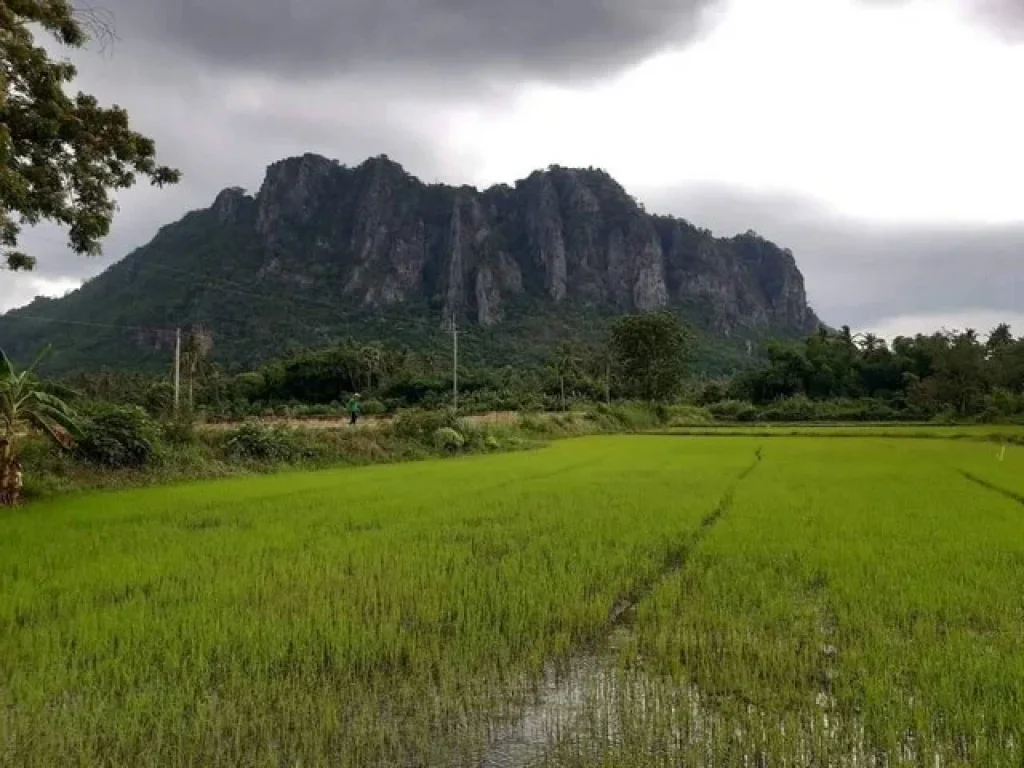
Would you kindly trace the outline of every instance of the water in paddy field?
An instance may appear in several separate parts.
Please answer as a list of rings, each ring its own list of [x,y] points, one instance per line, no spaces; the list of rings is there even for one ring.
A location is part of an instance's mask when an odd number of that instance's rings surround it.
[[[487,746],[479,762],[480,768],[517,768],[541,764],[553,745],[571,734],[588,701],[588,692],[594,687],[600,687],[605,680],[600,664],[594,659],[575,661],[569,670],[560,672],[552,668],[547,671],[544,681],[533,702],[526,707],[515,721],[491,730]]]
[[[638,667],[623,668],[613,653],[629,639],[628,630],[618,629],[606,653],[581,656],[558,669],[551,665],[530,703],[505,724],[491,729],[481,755],[470,764],[484,768],[532,768],[597,765],[611,756],[641,766],[748,766],[752,768],[775,765],[808,766],[834,766],[838,768],[888,768],[892,766],[946,766],[970,764],[958,758],[955,746],[942,754],[930,750],[924,756],[912,733],[906,735],[897,753],[869,749],[863,723],[844,721],[835,714],[835,701],[823,689],[808,711],[783,716],[758,710],[754,705],[721,707],[692,686],[677,686],[665,678],[655,678]],[[1009,755],[1017,754],[1014,743],[1006,745]]]

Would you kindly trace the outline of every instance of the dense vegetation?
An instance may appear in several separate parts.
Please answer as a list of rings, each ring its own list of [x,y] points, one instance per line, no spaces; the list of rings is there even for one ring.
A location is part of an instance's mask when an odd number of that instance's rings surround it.
[[[411,407],[451,407],[453,392],[451,348],[437,352],[391,347],[379,342],[362,343],[352,340],[321,350],[296,354],[253,370],[232,375],[210,361],[210,348],[200,333],[184,338],[182,358],[182,406],[215,419],[235,419],[255,415],[299,416],[340,414],[344,402],[356,391],[365,397],[364,414],[373,415]],[[570,404],[629,399],[670,401],[680,392],[694,363],[694,333],[669,312],[622,317],[611,322],[608,334],[591,345],[561,342],[548,358],[532,365],[491,367],[479,365],[465,355],[465,341],[460,341],[459,408],[468,413],[498,410],[565,410]],[[141,406],[154,415],[168,415],[174,407],[171,377],[103,371],[70,376],[62,381],[88,401]]]
[[[801,420],[801,414],[828,413],[825,403],[832,403],[837,411],[859,407],[867,419],[930,418],[944,414],[954,418],[984,417],[994,420],[1024,416],[1024,338],[1015,339],[1007,325],[999,325],[985,340],[972,330],[895,338],[891,345],[871,334],[853,336],[847,327],[838,332],[822,331],[797,344],[769,343],[767,365],[738,376],[726,387],[706,387],[701,400],[710,405],[728,397],[758,406],[780,403],[793,420]],[[748,418],[757,410],[740,405],[733,415]],[[718,406],[722,413],[728,413],[728,407]]]
[[[565,340],[541,363],[491,367],[460,357],[460,410],[468,413],[501,410],[539,411],[634,398],[668,401],[707,408],[708,416],[721,421],[926,421],[935,419],[1004,421],[1024,418],[1024,339],[1015,338],[1005,324],[983,338],[973,331],[949,332],[895,339],[891,345],[869,334],[854,337],[848,329],[823,330],[798,343],[776,341],[767,343],[763,363],[726,378],[698,376],[688,329],[679,328],[682,367],[669,367],[667,380],[650,390],[644,372],[630,356],[629,349],[617,349],[612,332],[585,346]],[[300,353],[234,376],[210,361],[200,342],[186,342],[185,386],[197,410],[215,419],[236,419],[254,415],[303,416],[341,414],[341,405],[353,391],[365,395],[368,415],[410,407],[436,408],[452,404],[451,349],[423,351],[350,341],[323,350]],[[64,381],[88,399],[142,405],[155,414],[170,412],[173,392],[169,377],[108,371],[76,375]],[[636,321],[628,317],[612,327],[621,329]]]
[[[632,766],[780,764],[1017,765],[1022,743],[1022,572],[1021,459],[1019,448],[996,460],[992,445],[941,440],[685,438],[644,436],[564,441],[540,452],[187,485],[57,499],[0,516],[0,691],[5,761],[18,765],[520,765],[537,758],[555,766]]]

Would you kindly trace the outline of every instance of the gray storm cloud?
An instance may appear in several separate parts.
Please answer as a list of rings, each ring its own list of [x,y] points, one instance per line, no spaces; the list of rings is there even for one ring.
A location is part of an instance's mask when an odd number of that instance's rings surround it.
[[[356,71],[425,71],[470,76],[482,69],[488,73],[559,79],[590,78],[626,66],[662,47],[686,42],[700,30],[703,11],[718,0],[428,0],[107,0],[118,26],[155,42],[186,49],[206,61],[221,66],[293,76],[325,76]]]
[[[288,77],[322,77],[355,72],[403,72],[412,77],[455,74],[463,78],[500,75],[554,79],[591,79],[621,69],[664,47],[677,47],[691,40],[709,24],[709,10],[728,6],[729,0],[351,0],[106,0],[103,6],[111,12],[119,30],[177,49],[184,49],[208,63],[233,69],[265,72]],[[1024,36],[1024,0],[952,0],[968,17],[982,23],[999,35],[1015,39]],[[868,6],[899,5],[911,0],[860,0]]]

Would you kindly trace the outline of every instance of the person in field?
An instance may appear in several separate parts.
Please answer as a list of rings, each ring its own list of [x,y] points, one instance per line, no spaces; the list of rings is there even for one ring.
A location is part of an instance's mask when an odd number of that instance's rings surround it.
[[[350,425],[356,425],[361,412],[361,408],[359,400],[360,394],[356,393],[350,400],[347,406],[347,410],[350,418]]]

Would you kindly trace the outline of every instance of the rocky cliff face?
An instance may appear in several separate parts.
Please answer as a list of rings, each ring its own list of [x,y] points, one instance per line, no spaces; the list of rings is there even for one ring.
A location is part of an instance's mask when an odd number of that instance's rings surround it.
[[[165,369],[169,328],[200,326],[214,334],[219,362],[248,367],[298,349],[327,346],[346,336],[420,347],[447,344],[442,329],[454,314],[462,326],[476,326],[466,337],[466,353],[498,365],[545,358],[552,346],[566,340],[600,344],[612,314],[670,308],[709,332],[705,342],[723,355],[707,354],[708,364],[727,370],[731,353],[749,355],[753,336],[805,334],[819,324],[806,302],[803,279],[791,254],[752,233],[722,240],[680,219],[648,215],[610,176],[600,171],[553,167],[515,183],[485,190],[425,184],[385,157],[373,158],[352,169],[313,154],[273,163],[255,196],[233,187],[222,191],[212,204],[160,229],[154,238],[63,299],[45,299],[0,317],[0,349],[27,360],[45,343],[54,345],[54,370],[86,370],[105,365]]]
[[[810,331],[819,321],[807,305],[803,279],[791,254],[753,234],[720,240],[682,220],[648,215],[606,172],[553,167],[510,186],[482,190],[423,184],[385,156],[374,158],[352,169],[311,153],[270,165],[256,198],[242,198],[238,190],[225,190],[213,206],[220,221],[236,221],[251,209],[251,225],[266,249],[262,274],[274,272],[326,281],[338,299],[373,309],[426,298],[440,322],[452,315],[486,326],[502,322],[510,300],[523,295],[557,305],[565,302],[623,312],[675,307],[693,309],[712,330],[728,335],[742,329]]]

